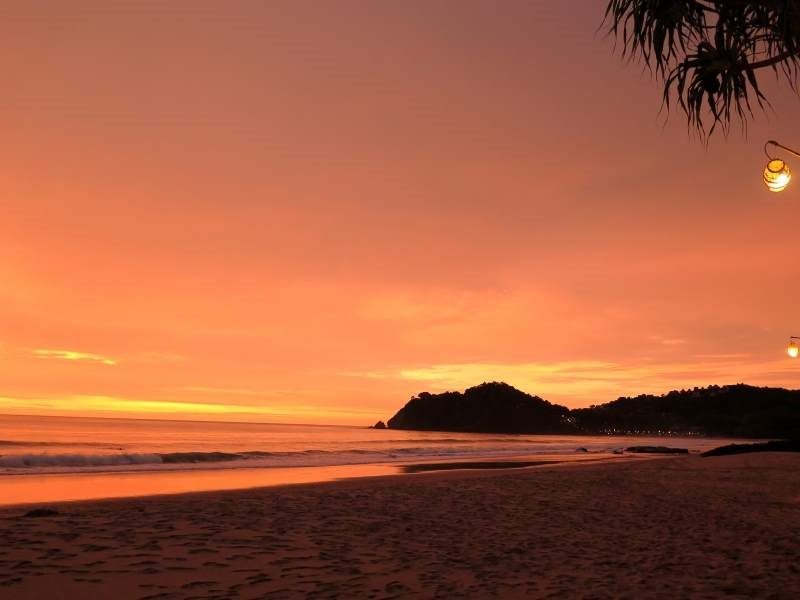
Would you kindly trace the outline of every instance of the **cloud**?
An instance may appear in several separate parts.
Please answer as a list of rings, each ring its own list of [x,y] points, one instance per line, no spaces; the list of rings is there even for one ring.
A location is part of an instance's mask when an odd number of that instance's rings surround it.
[[[111,366],[118,364],[116,360],[97,354],[68,350],[36,349],[32,352],[37,358],[93,362],[99,363]]]
[[[552,362],[439,364],[383,371],[350,372],[343,375],[373,379],[418,382],[426,389],[434,391],[459,390],[488,381],[503,381],[530,393],[573,406],[578,406],[609,401],[618,397],[647,393],[659,394],[675,389],[716,384],[746,382],[754,384],[771,384],[793,373],[794,365],[785,360],[763,361],[748,361],[739,356],[723,356],[715,359],[693,362],[642,363],[631,365],[618,362],[588,360]]]
[[[285,422],[298,422],[298,419],[311,418],[328,420],[339,419],[356,419],[363,420],[367,417],[377,417],[381,415],[381,411],[326,407],[307,405],[287,405],[253,406],[248,405],[194,402],[185,402],[166,399],[140,399],[101,395],[71,395],[47,397],[28,397],[0,396],[0,412],[35,414],[91,414],[108,416],[114,414],[168,416],[178,417],[195,416],[211,417],[221,420],[239,420],[243,418],[272,419]]]
[[[663,345],[668,346],[676,346],[683,345],[687,344],[687,340],[683,338],[677,338],[655,337],[650,337],[655,341]]]
[[[250,396],[254,397],[285,396],[312,393],[316,390],[292,389],[259,389],[203,386],[184,386],[186,387],[175,388],[179,391],[194,392],[194,393],[225,396]]]

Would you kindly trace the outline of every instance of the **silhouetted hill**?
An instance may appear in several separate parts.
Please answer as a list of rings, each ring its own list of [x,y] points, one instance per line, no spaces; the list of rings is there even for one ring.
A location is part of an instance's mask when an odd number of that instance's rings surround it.
[[[401,429],[510,433],[538,433],[696,435],[729,437],[800,438],[800,391],[743,385],[715,386],[670,392],[661,396],[643,395],[631,398],[624,397],[609,403],[588,408],[571,410],[517,390],[508,384],[493,382],[470,388],[464,392],[422,393],[412,398],[387,424],[389,428]]]
[[[574,409],[570,413],[578,430],[587,433],[613,433],[694,434],[710,436],[741,437],[800,437],[800,391],[737,384],[726,386],[715,386],[670,392],[661,396],[643,395],[635,397],[624,397],[609,403],[584,409]]]
[[[565,433],[574,430],[567,420],[569,408],[552,404],[538,397],[527,394],[505,383],[490,382],[469,388],[463,392],[446,392],[439,394],[421,393],[413,398],[393,417],[387,422],[388,428],[399,429],[509,433]]]

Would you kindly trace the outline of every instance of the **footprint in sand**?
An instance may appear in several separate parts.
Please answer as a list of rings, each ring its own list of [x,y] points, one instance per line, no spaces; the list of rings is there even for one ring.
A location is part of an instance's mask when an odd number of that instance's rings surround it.
[[[185,584],[180,587],[183,589],[192,589],[200,587],[209,587],[219,584],[215,581],[207,581],[201,580],[199,581],[195,581]]]

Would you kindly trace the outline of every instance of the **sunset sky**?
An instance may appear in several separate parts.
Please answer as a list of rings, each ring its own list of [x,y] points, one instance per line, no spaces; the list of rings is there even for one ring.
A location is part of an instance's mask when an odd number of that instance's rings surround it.
[[[598,29],[606,2],[476,1],[375,2],[346,0],[98,2],[9,2],[0,11],[0,412],[367,424],[390,416],[412,395],[499,380],[572,408],[635,394],[718,383],[800,386],[800,363],[785,357],[787,336],[800,333],[800,182],[779,195],[766,192],[761,181],[766,138],[800,147],[800,104],[796,94],[761,76],[774,110],[750,123],[747,135],[714,136],[708,146],[689,135],[682,114],[659,115],[661,85],[639,66],[624,63]]]

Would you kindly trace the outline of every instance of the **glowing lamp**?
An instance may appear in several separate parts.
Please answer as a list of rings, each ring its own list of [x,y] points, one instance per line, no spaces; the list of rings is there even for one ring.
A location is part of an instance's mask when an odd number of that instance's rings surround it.
[[[787,164],[781,159],[770,159],[764,171],[763,176],[764,183],[770,192],[782,192],[787,186],[791,179],[791,172]]]
[[[800,353],[800,349],[797,344],[794,340],[790,340],[787,350],[787,354],[792,358],[797,358]]]

